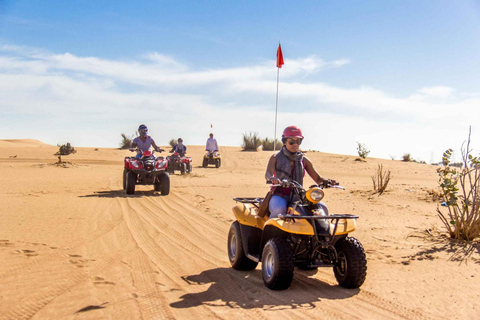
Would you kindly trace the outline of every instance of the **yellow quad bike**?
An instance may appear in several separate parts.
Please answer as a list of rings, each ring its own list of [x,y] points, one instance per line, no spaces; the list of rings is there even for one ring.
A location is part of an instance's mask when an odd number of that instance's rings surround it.
[[[216,168],[219,168],[221,165],[221,156],[218,152],[218,150],[214,151],[207,151],[205,155],[204,156],[202,166],[204,167],[208,167],[209,164],[215,165]]]
[[[281,215],[277,218],[269,219],[268,204],[272,191],[264,198],[234,198],[237,203],[232,210],[237,220],[232,223],[228,236],[228,257],[233,268],[239,270],[254,270],[262,261],[262,275],[265,286],[274,290],[283,290],[289,288],[293,279],[295,267],[305,270],[312,270],[321,267],[333,267],[334,274],[340,286],[347,288],[358,288],[365,282],[367,266],[366,254],[362,245],[357,239],[347,235],[356,229],[356,220],[359,216],[348,214],[329,214],[327,206],[320,202],[324,197],[324,193],[321,187],[315,185],[306,190],[298,183],[294,181],[285,180],[278,186],[287,187],[292,187],[291,201],[286,215]],[[343,188],[337,185],[326,185],[325,187]]]

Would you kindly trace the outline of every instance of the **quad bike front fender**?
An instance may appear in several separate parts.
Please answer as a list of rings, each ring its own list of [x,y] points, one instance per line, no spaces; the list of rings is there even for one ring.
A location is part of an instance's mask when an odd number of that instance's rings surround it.
[[[356,230],[356,219],[339,219],[335,233],[335,235],[345,235],[352,232]],[[333,231],[335,227],[335,223],[330,222],[330,229],[333,233]]]

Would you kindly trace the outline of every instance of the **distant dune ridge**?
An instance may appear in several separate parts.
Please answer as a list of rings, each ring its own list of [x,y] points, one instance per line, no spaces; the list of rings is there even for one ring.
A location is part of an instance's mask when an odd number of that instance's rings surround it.
[[[290,290],[278,292],[268,290],[263,285],[260,269],[250,272],[239,272],[230,267],[226,247],[228,231],[234,217],[231,210],[235,203],[233,197],[263,197],[268,190],[263,176],[270,152],[241,152],[241,147],[220,147],[222,167],[201,168],[204,146],[188,146],[188,155],[193,158],[193,173],[185,175],[171,175],[171,192],[167,197],[153,191],[153,186],[137,186],[135,195],[126,196],[122,188],[123,158],[134,153],[113,148],[75,148],[78,152],[61,158],[74,164],[67,167],[56,166],[58,148],[32,139],[0,140],[0,289],[0,319],[61,319],[79,317],[94,319],[189,319],[194,318],[325,319],[477,319],[480,313],[479,279],[480,275],[480,249],[448,241],[443,235],[443,227],[435,211],[437,205],[430,193],[438,187],[436,167],[424,164],[369,158],[364,162],[355,161],[355,156],[310,152],[306,153],[321,175],[339,181],[347,190],[325,190],[325,202],[332,213],[350,213],[359,215],[356,232],[350,234],[362,242],[367,254],[368,266],[366,282],[359,290],[349,290],[339,287],[330,268],[320,268],[317,273],[297,270]],[[379,164],[392,172],[392,178],[385,193],[381,196],[373,195],[372,178]],[[305,186],[314,182],[307,176]]]

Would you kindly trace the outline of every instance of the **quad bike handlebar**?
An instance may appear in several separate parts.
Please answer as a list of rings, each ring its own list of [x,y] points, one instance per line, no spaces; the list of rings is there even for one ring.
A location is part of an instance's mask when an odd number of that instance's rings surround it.
[[[284,179],[283,181],[282,179],[280,184],[273,184],[272,180],[267,180],[266,183],[268,184],[272,184],[272,187],[280,187],[285,188],[292,187],[297,188],[304,189],[302,185],[299,183],[293,180],[288,179]],[[340,183],[336,181],[331,179],[327,179],[329,180],[324,180],[324,182],[320,184],[315,184],[309,187],[311,188],[315,187],[324,188],[338,188],[344,190],[346,189],[338,184]]]
[[[137,147],[138,148],[129,148],[129,151],[133,152],[142,153],[143,153],[143,151]],[[160,153],[165,151],[165,150],[160,148],[157,148],[153,150],[157,152],[159,152]]]

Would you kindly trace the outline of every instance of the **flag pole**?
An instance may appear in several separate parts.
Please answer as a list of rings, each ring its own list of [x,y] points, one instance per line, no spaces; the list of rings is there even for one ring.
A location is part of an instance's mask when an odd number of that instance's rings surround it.
[[[274,153],[276,150],[276,139],[277,121],[278,102],[278,97],[279,79],[279,72],[280,68],[277,68],[277,82],[276,99],[275,117],[275,122],[274,139]]]

